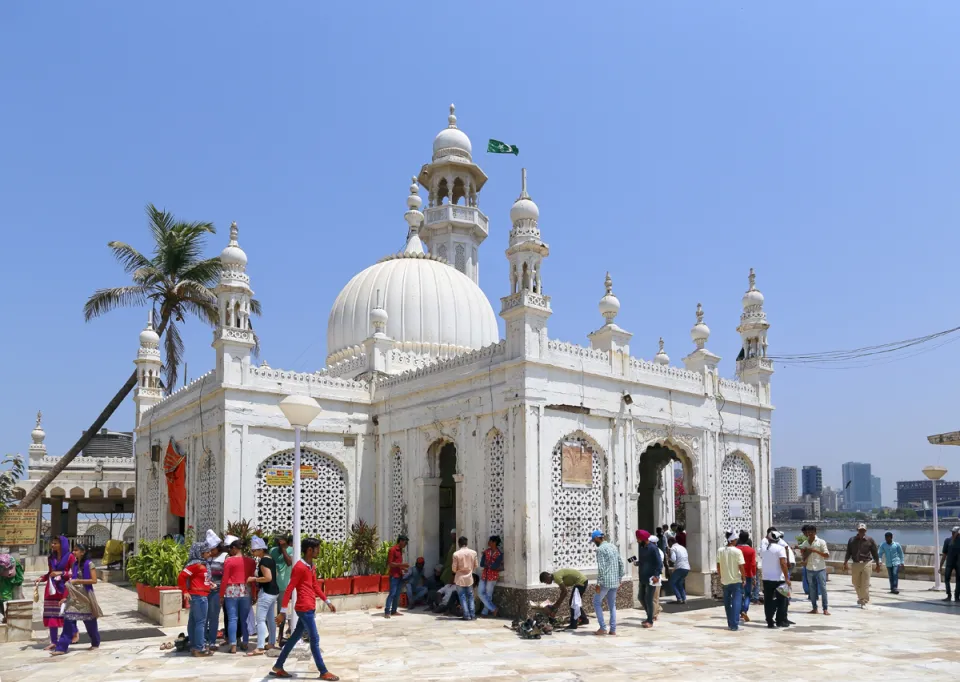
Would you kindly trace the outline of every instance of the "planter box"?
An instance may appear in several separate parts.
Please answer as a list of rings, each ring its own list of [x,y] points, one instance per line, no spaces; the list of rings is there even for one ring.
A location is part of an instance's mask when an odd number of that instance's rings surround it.
[[[178,588],[159,588],[159,604],[152,604],[142,600],[138,600],[138,612],[154,623],[162,627],[169,627],[184,626],[188,621],[190,611],[182,608],[182,594]],[[155,588],[145,587],[148,591]]]
[[[351,594],[355,594],[376,593],[380,591],[381,579],[381,575],[372,575],[368,576],[354,576],[352,579],[352,587]]]
[[[160,592],[175,590],[179,588],[168,586],[153,587],[137,583],[137,592],[139,600],[151,605],[156,606],[160,606]]]
[[[380,592],[389,592],[390,588],[390,575],[381,575],[380,578]]]
[[[347,595],[351,594],[351,585],[352,579],[348,577],[343,578],[327,579],[324,580],[324,591],[328,596],[333,595]]]

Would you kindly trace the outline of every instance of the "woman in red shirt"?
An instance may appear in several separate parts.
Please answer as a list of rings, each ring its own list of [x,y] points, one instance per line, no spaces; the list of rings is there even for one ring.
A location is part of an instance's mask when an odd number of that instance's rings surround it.
[[[184,596],[185,606],[189,609],[188,634],[193,657],[205,657],[211,654],[206,648],[205,636],[208,611],[208,600],[212,585],[205,561],[215,550],[210,549],[205,542],[197,542],[192,545],[189,551],[189,559],[185,567],[178,576],[178,585]]]
[[[237,630],[241,627],[242,641],[241,649],[246,651],[249,643],[249,633],[245,626],[251,609],[253,588],[247,579],[255,574],[255,563],[253,559],[242,555],[242,546],[240,540],[235,540],[228,549],[230,555],[224,563],[223,575],[221,586],[222,601],[226,615],[228,644],[230,653],[237,653]]]

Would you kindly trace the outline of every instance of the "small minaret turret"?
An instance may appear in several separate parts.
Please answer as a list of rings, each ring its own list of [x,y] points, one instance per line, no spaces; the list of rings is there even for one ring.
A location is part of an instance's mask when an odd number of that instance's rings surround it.
[[[702,305],[698,302],[696,312],[696,322],[691,331],[691,338],[695,345],[695,350],[683,359],[686,369],[698,372],[712,372],[715,376],[720,357],[705,348],[710,335],[710,329],[704,322],[704,313]]]
[[[137,383],[133,397],[136,406],[135,425],[139,426],[142,414],[149,408],[157,404],[163,397],[163,390],[160,376],[162,367],[159,346],[160,339],[153,326],[153,311],[148,312],[148,321],[146,326],[139,336],[139,346],[135,363],[137,370]]]
[[[763,308],[764,296],[756,287],[756,276],[752,267],[748,276],[749,287],[742,299],[743,310],[737,330],[742,340],[742,348],[737,359],[737,376],[743,382],[756,385],[762,402],[770,402],[769,380],[774,370],[772,361],[767,359],[767,333],[770,326]]]
[[[506,322],[508,354],[514,357],[522,355],[540,357],[547,338],[546,323],[551,314],[550,297],[543,294],[542,267],[543,259],[549,255],[549,246],[542,241],[538,223],[539,209],[527,193],[526,169],[522,169],[521,193],[510,211],[512,228],[506,253],[509,262],[511,295],[501,298],[501,316]]]
[[[232,222],[230,230],[230,241],[220,254],[221,268],[220,280],[214,291],[217,297],[219,316],[219,324],[214,332],[213,345],[217,352],[216,378],[221,382],[231,384],[241,384],[250,363],[250,354],[256,343],[253,330],[250,322],[252,293],[249,276],[245,273],[248,258],[239,245],[237,222]]]
[[[424,213],[425,219],[419,235],[432,255],[440,257],[479,284],[478,248],[488,235],[488,219],[479,209],[478,195],[488,177],[472,160],[472,145],[467,135],[457,127],[456,107],[451,103],[448,126],[435,137],[431,162],[424,165],[417,180],[428,190],[428,206]]]
[[[620,302],[613,292],[613,281],[608,271],[605,278],[605,294],[599,302],[599,310],[606,323],[599,329],[588,335],[592,348],[609,351],[611,368],[615,374],[625,374],[629,360],[629,344],[632,334],[622,329],[615,323],[615,319],[620,309]]]
[[[658,351],[654,358],[654,362],[659,365],[669,365],[670,359],[665,351],[664,346],[664,339],[660,336],[659,342],[659,346]]]
[[[47,454],[47,449],[44,442],[45,436],[45,432],[42,427],[41,423],[42,417],[42,413],[38,410],[35,427],[31,433],[31,444],[28,450],[31,462],[41,459]]]

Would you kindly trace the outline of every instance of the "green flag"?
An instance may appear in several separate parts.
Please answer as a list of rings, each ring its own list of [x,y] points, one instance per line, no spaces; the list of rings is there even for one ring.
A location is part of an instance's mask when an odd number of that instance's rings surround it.
[[[491,138],[488,142],[487,153],[494,153],[507,154],[511,153],[515,155],[519,155],[519,148],[515,145],[510,145]]]

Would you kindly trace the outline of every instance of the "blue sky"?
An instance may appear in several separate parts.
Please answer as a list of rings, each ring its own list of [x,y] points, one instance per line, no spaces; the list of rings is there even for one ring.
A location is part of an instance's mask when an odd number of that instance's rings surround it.
[[[956,258],[960,209],[960,50],[957,3],[689,3],[608,3],[602,12],[583,3],[373,4],[285,3],[46,3],[8,2],[0,5],[1,134],[0,215],[7,255],[0,271],[3,373],[0,424],[4,451],[26,451],[35,411],[44,409],[50,454],[64,452],[129,374],[146,312],[132,309],[84,324],[81,305],[94,288],[125,283],[105,244],[115,238],[148,248],[142,208],[149,201],[187,218],[214,221],[219,228],[208,253],[220,252],[231,220],[238,220],[254,288],[267,314],[257,323],[265,359],[273,366],[307,371],[324,365],[327,316],[334,297],[353,274],[402,245],[408,180],[429,158],[433,136],[444,126],[451,101],[490,180],[480,196],[492,231],[481,251],[481,286],[492,301],[507,293],[506,248],[509,208],[518,193],[521,163],[529,169],[529,190],[541,208],[541,229],[552,251],[544,270],[544,290],[554,297],[550,336],[580,343],[601,322],[597,306],[608,269],[623,307],[617,323],[634,333],[633,353],[651,358],[661,334],[675,363],[692,348],[688,333],[701,300],[724,375],[733,375],[740,300],[751,265],[767,300],[772,354],[855,347],[921,335],[956,325]],[[938,460],[960,473],[953,451],[926,445],[925,435],[960,428],[954,389],[960,377],[955,345],[901,362],[854,370],[778,369],[774,377],[774,465],[821,464],[828,484],[838,485],[842,461],[869,461],[883,478],[884,502],[893,500],[895,479],[919,477],[919,467]],[[209,331],[196,322],[186,330],[190,376],[214,366]],[[480,153],[490,136],[520,146],[519,158]],[[133,406],[127,401],[108,426],[131,429]]]

